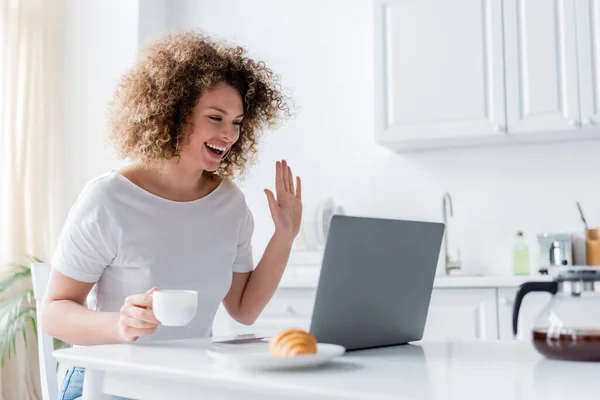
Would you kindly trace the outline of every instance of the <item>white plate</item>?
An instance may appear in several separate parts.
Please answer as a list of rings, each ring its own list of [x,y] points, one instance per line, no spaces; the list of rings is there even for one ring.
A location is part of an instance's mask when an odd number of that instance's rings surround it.
[[[302,355],[290,357],[275,357],[270,354],[268,341],[263,343],[258,343],[235,345],[217,344],[216,342],[207,353],[212,358],[229,365],[244,368],[260,369],[265,370],[306,368],[318,366],[329,362],[345,353],[345,348],[339,345],[318,343],[316,354]]]

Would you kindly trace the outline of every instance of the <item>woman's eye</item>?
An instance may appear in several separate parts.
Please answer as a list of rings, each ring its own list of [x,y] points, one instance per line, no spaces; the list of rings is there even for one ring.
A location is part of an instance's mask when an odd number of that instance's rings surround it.
[[[242,122],[240,121],[234,121],[233,124],[237,126],[241,126],[242,124]]]
[[[209,119],[213,120],[214,121],[221,121],[221,118],[220,117],[210,116],[209,115]]]

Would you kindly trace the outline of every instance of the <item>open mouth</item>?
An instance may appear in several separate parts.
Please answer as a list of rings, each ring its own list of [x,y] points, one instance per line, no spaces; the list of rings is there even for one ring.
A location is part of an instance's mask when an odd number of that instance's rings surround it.
[[[226,150],[226,148],[218,146],[211,144],[205,142],[205,145],[209,151],[210,152],[215,155],[217,156],[221,156]]]

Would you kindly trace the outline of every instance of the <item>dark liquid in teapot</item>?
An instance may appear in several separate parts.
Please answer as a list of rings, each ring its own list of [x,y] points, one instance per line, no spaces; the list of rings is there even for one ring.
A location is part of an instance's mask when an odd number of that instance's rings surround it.
[[[562,360],[581,361],[600,361],[600,329],[576,329],[571,328],[563,330],[552,329],[550,334],[548,334],[548,329],[535,329],[533,332],[533,344],[537,351],[549,358]]]

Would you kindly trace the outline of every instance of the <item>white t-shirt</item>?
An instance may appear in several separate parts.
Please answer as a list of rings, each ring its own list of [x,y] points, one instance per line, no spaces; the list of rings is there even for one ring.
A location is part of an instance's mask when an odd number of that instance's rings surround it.
[[[155,333],[137,340],[146,341],[211,336],[214,317],[222,300],[230,288],[233,272],[250,272],[253,268],[251,241],[254,225],[252,215],[239,188],[229,180],[223,180],[213,192],[197,201],[177,202],[156,196],[136,185],[115,170],[93,180],[87,185],[70,211],[60,236],[52,261],[53,268],[67,276],[80,281],[97,283],[88,297],[88,307],[100,311],[118,312],[127,296],[145,292],[153,287],[161,289],[185,289],[198,291],[198,309],[195,317],[186,327],[169,327],[159,326]]]

